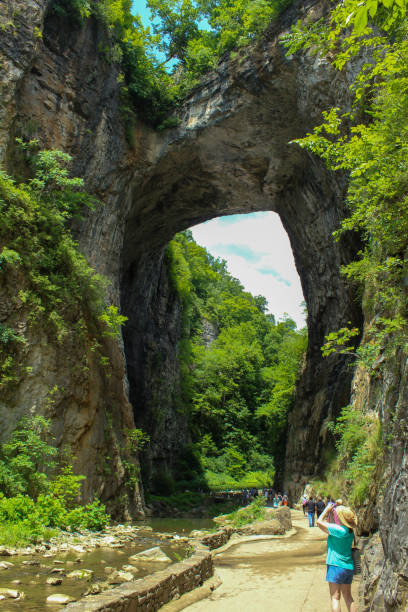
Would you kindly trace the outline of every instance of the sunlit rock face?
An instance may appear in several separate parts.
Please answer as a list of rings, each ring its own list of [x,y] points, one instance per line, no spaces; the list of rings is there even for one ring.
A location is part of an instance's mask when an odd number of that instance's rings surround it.
[[[343,357],[322,360],[320,350],[325,334],[346,324],[362,325],[359,303],[340,275],[339,266],[351,260],[359,246],[355,236],[334,243],[332,234],[344,216],[344,178],[328,173],[320,162],[289,142],[302,136],[320,121],[322,110],[334,105],[346,109],[353,69],[335,75],[326,62],[305,54],[287,58],[278,36],[306,12],[320,13],[319,3],[295,4],[256,46],[219,65],[188,98],[179,113],[179,127],[159,133],[139,121],[128,144],[121,115],[118,67],[106,61],[99,49],[108,42],[102,27],[92,19],[83,28],[55,16],[48,0],[12,0],[0,3],[0,20],[7,24],[0,36],[0,156],[9,171],[20,170],[14,137],[38,138],[43,147],[64,149],[74,157],[73,170],[105,204],[73,228],[82,249],[96,269],[110,279],[109,297],[129,317],[122,346],[112,346],[112,377],[107,381],[98,363],[80,378],[72,375],[73,366],[81,357],[76,346],[67,354],[48,337],[31,338],[29,358],[36,369],[35,385],[25,381],[11,398],[1,398],[0,417],[9,430],[21,413],[45,404],[48,390],[56,384],[62,390],[52,410],[53,429],[59,445],[70,443],[78,459],[78,469],[88,477],[87,497],[98,492],[104,500],[120,502],[126,483],[118,449],[126,442],[123,431],[135,424],[149,430],[153,442],[142,463],[148,480],[157,470],[172,468],[180,448],[189,441],[185,419],[178,409],[179,380],[177,345],[181,331],[179,300],[168,278],[164,248],[176,232],[216,216],[267,210],[278,212],[290,239],[308,310],[309,346],[293,412],[290,416],[282,486],[295,496],[309,478],[324,467],[325,449],[332,444],[324,424],[349,402],[352,371]],[[390,520],[392,500],[406,497],[405,473],[406,443],[405,369],[401,366],[401,379],[391,388],[377,385],[378,406],[384,422],[390,421],[391,407],[397,400],[403,428],[395,431],[384,508],[379,510],[387,580],[375,596],[395,609],[404,570],[401,558],[402,534],[408,532],[406,512]],[[133,505],[126,509],[132,515],[143,508],[140,494],[135,490]],[[6,304],[10,286],[1,287],[0,299]],[[109,475],[102,462],[112,457]],[[9,313],[6,306],[0,309],[6,319]]]

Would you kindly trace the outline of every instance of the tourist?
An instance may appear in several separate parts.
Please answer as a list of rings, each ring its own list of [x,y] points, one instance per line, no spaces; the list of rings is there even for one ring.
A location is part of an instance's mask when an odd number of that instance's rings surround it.
[[[329,584],[329,589],[331,600],[332,612],[340,612],[340,599],[342,594],[349,612],[358,612],[351,593],[351,587],[354,566],[352,556],[352,547],[354,536],[353,530],[357,525],[357,518],[353,510],[343,505],[336,507],[335,511],[340,525],[329,523],[325,518],[334,511],[333,503],[329,503],[317,519],[317,526],[328,535],[327,544],[327,556],[326,561],[327,567],[326,580]]]
[[[308,498],[307,497],[305,494],[303,494],[301,500],[303,511],[304,517],[306,514],[307,507],[306,506]]]
[[[315,525],[315,519],[316,505],[312,495],[311,497],[310,495],[308,502],[307,503],[307,508],[309,523],[309,527],[314,527]]]
[[[321,513],[322,513],[326,506],[321,496],[319,496],[316,503],[316,516],[319,517]]]
[[[243,504],[244,506],[248,505],[249,499],[249,492],[247,488],[246,487],[243,491]]]

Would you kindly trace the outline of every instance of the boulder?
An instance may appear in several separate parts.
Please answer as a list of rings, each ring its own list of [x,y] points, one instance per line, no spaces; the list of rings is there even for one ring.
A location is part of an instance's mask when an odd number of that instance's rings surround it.
[[[108,580],[109,584],[121,584],[125,582],[129,582],[134,580],[134,575],[130,572],[118,571],[114,571],[109,575]]]
[[[243,535],[282,535],[285,533],[285,529],[281,522],[276,519],[270,519],[272,520],[257,521],[248,525],[242,527],[237,531]]]
[[[65,575],[65,569],[63,568],[51,568],[50,572],[49,572],[50,574]]]
[[[292,528],[291,513],[290,509],[286,506],[282,506],[278,508],[266,508],[266,514],[265,518],[269,520],[274,519],[278,520],[283,526],[285,530],[289,530]]]
[[[95,595],[99,594],[104,590],[102,585],[99,583],[95,583],[91,585],[87,591],[85,591],[84,596]]]
[[[0,595],[3,596],[8,599],[21,599],[24,597],[23,593],[16,590],[9,589],[5,588],[0,588]]]
[[[76,599],[68,595],[64,594],[55,594],[48,596],[46,600],[47,603],[56,604],[60,604],[65,605],[72,602],[76,601]]]
[[[81,570],[74,570],[67,574],[67,578],[78,580],[83,579],[87,579],[91,577],[93,573],[93,571],[88,569],[83,569]]]
[[[13,564],[9,562],[0,562],[0,570],[6,570],[13,566]]]
[[[129,561],[158,562],[168,563],[172,560],[163,552],[161,548],[157,546],[149,549],[147,549],[129,557]]]
[[[122,571],[129,572],[137,573],[139,571],[137,567],[136,567],[132,565],[126,564],[122,566]]]
[[[207,534],[203,531],[198,530],[194,530],[190,532],[189,537],[192,538],[198,538],[203,536]]]
[[[46,579],[46,584],[53,586],[60,585],[62,582],[62,578],[58,576],[51,576]]]
[[[33,560],[27,560],[22,562],[23,565],[30,566],[40,566],[40,561],[32,559]]]

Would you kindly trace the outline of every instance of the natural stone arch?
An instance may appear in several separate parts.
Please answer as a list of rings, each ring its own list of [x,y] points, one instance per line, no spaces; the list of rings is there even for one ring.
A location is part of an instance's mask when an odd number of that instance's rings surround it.
[[[168,411],[160,428],[174,433],[158,441],[154,453],[165,462],[178,446],[182,424],[171,397],[177,387],[176,345],[179,333],[177,302],[169,286],[162,255],[165,245],[177,231],[217,215],[258,210],[278,211],[290,238],[309,311],[309,353],[289,431],[286,474],[311,475],[318,463],[325,431],[320,432],[325,417],[347,401],[351,372],[341,359],[321,362],[320,349],[324,334],[349,320],[359,322],[359,308],[339,274],[339,264],[347,262],[357,246],[350,242],[333,243],[331,234],[343,216],[343,180],[327,172],[318,161],[287,142],[302,135],[321,120],[321,110],[334,105],[347,108],[350,73],[334,74],[327,62],[303,54],[287,59],[278,36],[306,12],[318,16],[319,3],[295,3],[258,44],[221,63],[182,105],[180,127],[160,133],[139,121],[129,148],[120,109],[119,67],[107,63],[98,49],[107,43],[106,33],[93,18],[83,27],[62,21],[49,10],[48,0],[27,7],[23,29],[3,35],[0,46],[9,63],[8,78],[2,87],[7,93],[1,115],[0,155],[12,172],[15,167],[14,136],[38,137],[43,148],[56,147],[74,154],[73,173],[84,177],[88,189],[99,196],[105,205],[73,228],[81,247],[97,270],[111,279],[110,300],[122,306],[129,319],[125,332],[127,367],[135,420],[161,402]],[[113,411],[118,425],[125,414],[127,424],[131,419],[119,347],[115,346],[117,357],[110,382],[115,388],[105,392],[87,381],[77,403],[73,401],[69,375],[62,367],[58,373],[68,391],[60,401],[58,423],[60,444],[72,439],[80,467],[88,476],[90,491],[106,489],[106,481],[94,461],[89,461],[89,444],[82,432],[94,436],[93,449],[105,448],[104,423],[105,408]],[[171,383],[151,402],[156,380],[161,371],[168,372]],[[123,485],[123,474],[118,468],[112,477],[107,496],[114,498]],[[91,404],[95,409],[95,420],[78,423],[78,403],[85,412]],[[55,384],[52,373],[45,370],[37,373],[44,392]],[[35,27],[44,27],[42,40],[35,36]]]
[[[347,323],[360,324],[361,313],[352,291],[340,274],[340,266],[352,259],[358,244],[349,237],[335,243],[332,234],[344,216],[344,180],[327,171],[321,162],[289,142],[312,128],[321,115],[321,110],[342,99],[347,105],[346,85],[342,78],[336,82],[329,66],[310,57],[288,58],[272,31],[265,42],[232,62],[225,62],[217,72],[208,77],[183,106],[180,126],[161,139],[156,136],[149,142],[150,151],[155,151],[155,160],[133,198],[133,204],[126,222],[122,260],[122,307],[129,320],[125,334],[125,342],[131,401],[134,407],[136,421],[151,427],[152,405],[165,402],[167,408],[155,435],[153,455],[159,464],[175,454],[183,428],[171,402],[164,398],[172,393],[168,387],[160,399],[152,397],[152,380],[178,375],[169,365],[175,363],[176,343],[179,332],[175,299],[167,284],[162,250],[175,233],[196,224],[221,215],[270,210],[278,213],[289,236],[308,309],[309,345],[306,364],[300,382],[295,410],[290,417],[286,458],[285,486],[289,486],[292,475],[298,484],[321,468],[321,452],[326,438],[325,419],[337,415],[340,407],[348,403],[351,372],[344,357],[322,361],[320,350],[325,335]],[[153,366],[155,359],[163,365]]]
[[[18,167],[13,137],[38,138],[42,148],[58,148],[73,154],[73,173],[84,178],[89,191],[99,196],[105,205],[73,228],[81,248],[95,268],[110,279],[109,299],[118,306],[121,287],[123,305],[130,315],[126,341],[133,410],[138,417],[155,381],[144,374],[161,371],[150,360],[157,346],[163,349],[164,362],[177,380],[174,349],[179,333],[176,301],[168,287],[162,248],[173,233],[195,222],[227,212],[277,209],[289,234],[309,309],[310,348],[294,411],[290,417],[286,467],[287,483],[293,475],[295,488],[317,468],[324,437],[324,418],[348,401],[351,372],[342,358],[321,361],[319,346],[325,332],[348,320],[360,322],[359,306],[338,274],[338,265],[348,260],[357,247],[354,240],[331,243],[330,233],[343,215],[342,180],[326,172],[316,161],[286,145],[288,140],[302,135],[320,120],[320,111],[331,106],[349,107],[348,85],[353,79],[353,66],[334,76],[327,63],[304,54],[285,59],[277,35],[306,14],[317,18],[327,4],[319,0],[296,0],[256,46],[219,65],[183,106],[180,128],[159,134],[141,121],[137,123],[131,149],[126,139],[120,97],[119,66],[108,62],[100,51],[110,43],[106,31],[94,18],[82,25],[52,14],[50,0],[0,2],[0,14],[5,24],[13,17],[17,27],[3,30],[0,37],[1,71],[0,160],[12,175]],[[19,414],[45,402],[48,391],[57,383],[62,391],[52,416],[57,445],[69,445],[77,456],[76,471],[87,475],[85,501],[99,494],[120,516],[128,518],[143,510],[143,498],[135,486],[132,501],[122,494],[129,490],[119,452],[134,421],[129,402],[122,345],[111,341],[109,378],[101,364],[93,363],[91,372],[79,382],[71,378],[71,356],[41,332],[33,337],[28,356],[34,366],[33,376],[17,388],[10,402],[0,407],[4,414],[1,440]],[[385,431],[392,432],[392,443],[385,457],[384,498],[372,499],[360,515],[370,531],[380,518],[380,537],[373,538],[366,553],[365,597],[376,606],[393,610],[406,600],[404,577],[406,517],[397,504],[407,491],[406,439],[405,435],[407,363],[403,352],[393,360],[380,365],[381,377],[356,376],[357,404],[379,412]],[[219,128],[226,129],[223,143],[217,136],[210,151],[230,156],[230,168],[238,167],[241,173],[229,191],[225,173],[216,172],[202,142]],[[266,146],[262,119],[276,119],[267,135],[274,148],[274,156]],[[178,440],[178,415],[170,412],[169,421]],[[242,134],[246,118],[252,141],[237,138]],[[107,414],[114,429],[111,438],[106,436]],[[106,459],[113,467],[109,476],[102,468]],[[277,166],[274,180],[264,183],[274,170],[272,160]],[[251,189],[243,190],[246,179]],[[378,581],[378,568],[384,568]]]

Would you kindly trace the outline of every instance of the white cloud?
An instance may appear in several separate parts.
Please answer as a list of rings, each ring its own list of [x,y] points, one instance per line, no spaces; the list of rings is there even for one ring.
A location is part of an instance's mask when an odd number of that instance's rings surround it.
[[[286,313],[297,322],[298,328],[306,324],[301,304],[303,296],[299,278],[295,266],[292,252],[288,237],[277,214],[270,211],[245,215],[235,215],[212,220],[191,228],[196,242],[207,248],[212,255],[226,260],[229,272],[240,280],[245,289],[256,295],[264,295],[268,301],[269,311],[279,319]]]

